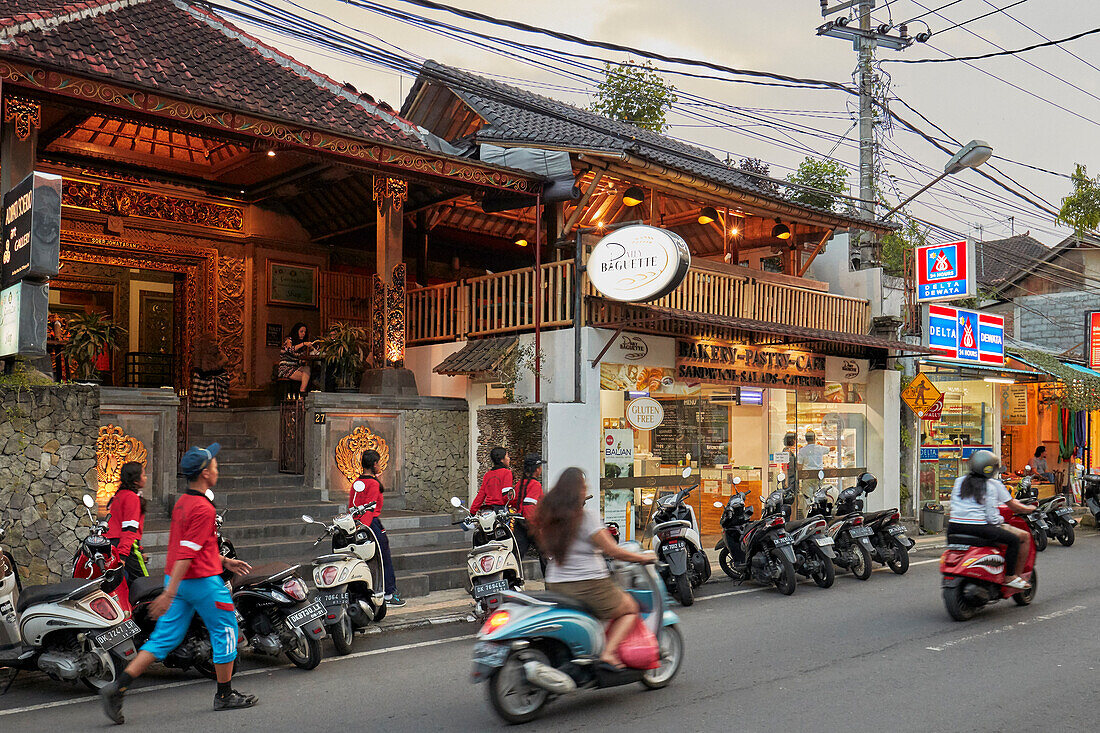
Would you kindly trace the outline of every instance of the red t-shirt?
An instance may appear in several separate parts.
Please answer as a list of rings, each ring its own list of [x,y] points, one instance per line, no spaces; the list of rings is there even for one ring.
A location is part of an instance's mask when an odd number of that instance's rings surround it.
[[[539,481],[532,478],[525,483],[522,478],[515,490],[515,495],[509,503],[513,511],[522,514],[526,520],[530,521],[534,516],[539,501],[543,495],[543,487]]]
[[[383,494],[380,482],[374,476],[361,476],[353,482],[349,496],[348,506],[349,510],[357,507],[376,502],[375,508],[359,515],[358,521],[365,525],[370,525],[374,518],[380,516],[383,506]]]
[[[123,556],[129,555],[134,542],[140,540],[143,532],[144,516],[141,511],[141,501],[137,492],[126,489],[116,491],[109,505],[108,525],[105,537],[111,540],[119,540],[117,545],[119,554]]]
[[[506,467],[491,470],[484,476],[481,486],[471,506],[471,512],[477,512],[483,505],[493,507],[506,505],[505,494],[512,489],[513,479],[511,470]]]
[[[203,578],[221,574],[223,570],[222,559],[219,551],[215,528],[216,511],[214,505],[205,495],[188,491],[177,500],[173,509],[166,563],[166,573],[170,574],[177,560],[193,560],[183,579]]]

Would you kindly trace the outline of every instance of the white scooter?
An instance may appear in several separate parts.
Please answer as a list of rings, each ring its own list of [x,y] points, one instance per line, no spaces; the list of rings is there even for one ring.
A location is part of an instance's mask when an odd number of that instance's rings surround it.
[[[118,665],[134,658],[136,650],[132,640],[141,630],[126,615],[116,599],[110,595],[124,579],[122,567],[109,570],[100,578],[70,580],[58,583],[23,588],[12,556],[0,547],[0,666],[19,670],[40,670],[55,680],[80,681],[92,689],[98,689],[113,681],[122,668]],[[0,526],[0,542],[5,538],[5,530]],[[85,496],[85,505],[91,503],[91,497]],[[15,679],[14,673],[7,686]]]
[[[467,516],[454,524],[462,524],[465,531],[473,531],[473,548],[468,554],[469,591],[474,599],[476,616],[483,617],[502,603],[502,593],[509,590],[522,592],[524,588],[523,570],[516,551],[516,542],[511,526],[512,517],[506,508],[481,510],[475,515],[471,514],[458,497],[451,497],[452,507],[466,509]]]
[[[702,546],[700,536],[700,526],[693,508],[683,501],[700,484],[696,483],[673,494],[659,498],[652,516],[653,528],[652,547],[661,563],[660,572],[662,579],[674,597],[684,606],[691,606],[694,601],[693,589],[703,585],[711,576],[710,563]],[[691,477],[691,468],[685,468],[681,475],[686,479]],[[643,504],[652,505],[654,500],[646,498]]]
[[[384,572],[382,555],[378,548],[378,540],[371,528],[357,521],[359,514],[374,509],[375,503],[358,508],[355,512],[338,515],[328,527],[307,515],[302,515],[303,522],[321,525],[326,530],[314,544],[319,544],[326,536],[332,535],[332,554],[320,556],[313,561],[313,579],[318,592],[316,599],[326,607],[325,622],[338,654],[350,653],[355,631],[365,629],[372,622],[379,622],[385,617],[387,610],[384,594]]]

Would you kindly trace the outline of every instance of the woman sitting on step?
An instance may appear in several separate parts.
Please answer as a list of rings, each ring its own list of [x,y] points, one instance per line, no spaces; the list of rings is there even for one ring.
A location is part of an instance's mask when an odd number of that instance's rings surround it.
[[[378,477],[378,464],[381,456],[376,450],[366,450],[362,455],[362,474],[353,482],[347,507],[351,510],[372,503],[376,506],[359,514],[358,521],[371,528],[377,538],[383,562],[385,603],[392,608],[403,607],[407,603],[397,595],[395,578],[388,537],[379,516],[383,507],[383,487]]]

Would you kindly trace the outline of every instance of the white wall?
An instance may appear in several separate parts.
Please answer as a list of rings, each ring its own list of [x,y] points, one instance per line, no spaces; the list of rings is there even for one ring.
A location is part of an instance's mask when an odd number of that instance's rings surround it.
[[[586,404],[551,403],[546,406],[547,422],[544,438],[546,467],[544,485],[549,488],[566,468],[574,466],[581,468],[588,478],[589,493],[599,497],[600,460],[602,433],[599,399]]]
[[[850,271],[848,252],[848,233],[834,236],[812,262],[806,274],[809,278],[829,283],[831,293],[869,300],[872,308],[872,318],[885,315],[899,317],[901,313],[903,291],[883,287],[884,274],[882,268],[872,268],[856,271]]]
[[[456,352],[466,345],[466,341],[410,347],[406,348],[405,366],[414,373],[419,394],[423,396],[466,398],[470,381],[468,377],[460,376],[448,376],[436,374],[431,370],[448,356]]]
[[[867,388],[867,469],[878,478],[878,489],[867,498],[867,512],[900,507],[900,408],[901,372],[892,369],[870,371]]]

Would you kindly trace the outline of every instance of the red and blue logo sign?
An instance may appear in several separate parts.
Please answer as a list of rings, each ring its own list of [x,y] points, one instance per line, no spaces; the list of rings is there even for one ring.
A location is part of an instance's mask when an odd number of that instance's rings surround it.
[[[939,305],[927,305],[924,333],[927,347],[939,357],[966,362],[998,366],[1004,365],[1004,318],[999,316]]]
[[[917,272],[917,301],[945,300],[970,297],[973,293],[970,263],[972,259],[967,241],[930,245],[924,245],[916,248]]]

